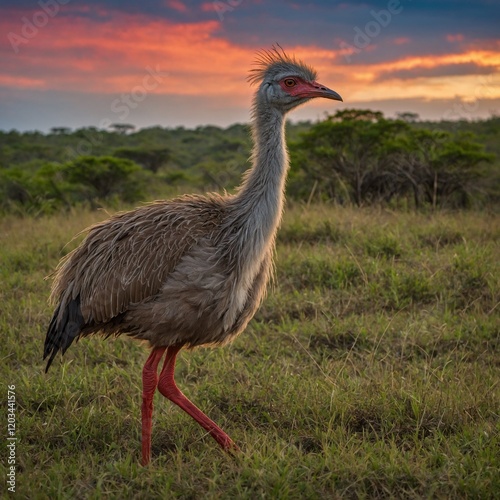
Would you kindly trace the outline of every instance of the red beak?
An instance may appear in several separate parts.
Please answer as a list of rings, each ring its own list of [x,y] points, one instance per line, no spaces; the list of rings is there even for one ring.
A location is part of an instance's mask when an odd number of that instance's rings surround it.
[[[310,98],[321,97],[341,101],[343,101],[342,97],[336,92],[317,82],[307,82],[303,81],[298,83],[295,87],[291,89],[287,89],[290,94],[291,95],[299,97]]]

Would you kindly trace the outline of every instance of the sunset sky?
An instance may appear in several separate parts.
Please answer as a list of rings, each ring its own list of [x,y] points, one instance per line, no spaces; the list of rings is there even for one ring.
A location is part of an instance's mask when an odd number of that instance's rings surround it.
[[[500,114],[500,2],[493,0],[411,0],[367,1],[224,0],[218,1],[145,0],[141,1],[3,0],[0,6],[0,129],[37,130],[47,131],[54,126],[105,128],[109,123],[131,123],[138,127],[167,126],[227,125],[249,120],[248,109],[253,91],[246,78],[257,50],[279,43],[288,52],[314,66],[319,72],[318,80],[341,94],[345,103],[321,100],[295,111],[291,116],[292,120],[318,119],[343,107],[360,107],[381,110],[389,117],[404,111],[416,112],[424,119],[471,119]]]

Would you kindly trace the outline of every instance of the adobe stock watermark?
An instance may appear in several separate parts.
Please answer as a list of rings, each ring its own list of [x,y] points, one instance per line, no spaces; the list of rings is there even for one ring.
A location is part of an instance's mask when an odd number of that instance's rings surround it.
[[[20,34],[11,31],[7,34],[7,38],[15,54],[19,53],[20,47],[21,45],[26,44],[38,34],[40,29],[45,27],[49,22],[50,19],[55,17],[59,12],[61,6],[66,4],[71,0],[39,0],[37,3],[40,8],[32,14],[31,19],[25,16],[21,18],[22,25],[20,29]]]
[[[353,55],[358,54],[364,49],[370,45],[373,39],[377,37],[391,22],[394,16],[401,13],[404,10],[400,0],[389,0],[385,8],[378,11],[372,10],[370,12],[372,19],[366,23],[363,29],[356,25],[353,29],[355,33],[351,44],[345,41],[340,42],[340,48],[346,61],[350,63]]]
[[[6,466],[7,474],[7,488],[10,493],[15,493],[16,485],[16,452],[17,438],[16,434],[17,430],[16,425],[16,389],[15,385],[11,384],[7,388],[7,442],[6,446],[7,450],[7,468]]]
[[[474,88],[474,100],[468,101],[463,101],[455,102],[452,107],[445,111],[443,115],[443,119],[452,121],[453,120],[469,119],[473,117],[475,113],[477,113],[480,107],[480,100],[491,98],[493,94],[494,75],[490,74],[490,75],[479,77],[478,83]]]
[[[227,12],[231,12],[243,2],[243,0],[229,0],[221,1],[217,0],[212,2],[213,7],[218,16],[220,21],[223,21],[224,16]]]
[[[110,107],[113,113],[119,114],[119,120],[125,120],[129,115],[131,109],[135,109],[147,96],[151,91],[155,90],[162,81],[166,75],[160,73],[159,64],[154,68],[148,66],[145,68],[147,73],[142,80],[142,84],[135,86],[128,94],[122,93],[120,97],[115,99],[111,103]],[[109,122],[106,126],[110,126]]]
[[[127,118],[132,110],[137,108],[141,102],[145,100],[147,96],[161,84],[167,74],[161,72],[159,65],[153,67],[149,66],[145,67],[147,73],[143,76],[141,84],[134,86],[129,93],[122,93],[119,97],[110,102],[110,111],[118,117],[112,119],[107,117],[100,120],[97,128],[102,129],[106,129],[116,121],[116,119],[123,121]],[[71,160],[79,156],[92,154],[93,147],[99,145],[103,139],[101,133],[97,134],[87,134],[86,137],[81,139],[75,148],[67,148],[66,155],[67,160]]]

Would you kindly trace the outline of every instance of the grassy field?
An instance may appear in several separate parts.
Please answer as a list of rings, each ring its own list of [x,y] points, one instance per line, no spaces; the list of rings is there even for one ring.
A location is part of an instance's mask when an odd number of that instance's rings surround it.
[[[7,385],[16,385],[16,498],[298,498],[500,498],[500,277],[499,218],[485,212],[421,214],[317,206],[288,208],[278,242],[276,280],[260,312],[234,344],[220,349],[200,349],[180,354],[177,372],[178,385],[241,446],[237,457],[226,456],[193,420],[158,394],[155,398],[152,463],[146,469],[140,466],[141,367],[148,354],[144,346],[125,338],[115,340],[87,339],[78,343],[45,375],[41,355],[45,331],[52,312],[47,303],[50,283],[44,279],[73,244],[63,247],[81,228],[106,217],[106,213],[81,211],[39,219],[7,217],[0,221],[0,293],[3,397],[7,400]],[[5,496],[6,460],[2,459],[2,492]]]

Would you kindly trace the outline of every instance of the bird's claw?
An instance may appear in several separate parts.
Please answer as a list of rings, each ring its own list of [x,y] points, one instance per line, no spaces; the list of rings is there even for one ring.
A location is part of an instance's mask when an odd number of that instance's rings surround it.
[[[240,447],[233,441],[228,436],[227,439],[222,443],[221,444],[222,449],[229,454],[234,456],[240,453],[241,451]]]

